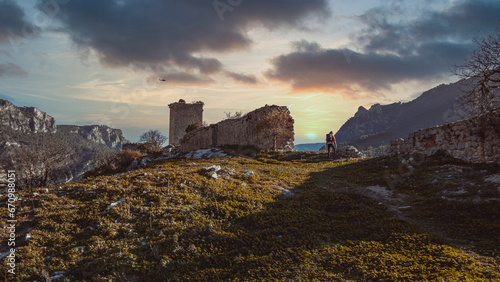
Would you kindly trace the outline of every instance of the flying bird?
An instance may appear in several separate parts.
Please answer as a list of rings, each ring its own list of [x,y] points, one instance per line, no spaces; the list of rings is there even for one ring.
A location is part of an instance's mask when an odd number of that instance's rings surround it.
[[[158,79],[161,81],[167,81],[163,78]]]

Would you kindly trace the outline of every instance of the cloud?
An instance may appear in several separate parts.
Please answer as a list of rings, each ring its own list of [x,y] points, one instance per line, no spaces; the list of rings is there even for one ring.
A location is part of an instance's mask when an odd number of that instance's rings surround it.
[[[496,26],[500,24],[500,1],[476,0],[468,0],[466,1],[457,1],[440,11],[427,11],[419,18],[410,22],[392,22],[391,19],[395,14],[391,11],[380,7],[370,10],[358,18],[367,26],[360,34],[355,34],[355,41],[362,46],[365,52],[393,52],[401,55],[405,55],[415,53],[421,44],[426,44],[429,42],[460,42],[466,44],[480,32],[488,34],[494,31]]]
[[[226,71],[225,74],[229,77],[230,77],[236,81],[248,84],[257,84],[257,79],[254,74],[250,75],[247,75],[239,73],[232,72],[230,71]]]
[[[285,28],[305,29],[305,20],[312,16],[329,16],[327,0],[312,0],[308,1],[296,0],[261,0],[243,1],[240,5],[234,6],[235,1],[219,1],[231,6],[229,10],[223,11],[223,21],[219,16],[221,11],[216,9],[212,1],[201,0],[179,1],[175,0],[151,1],[122,0],[122,1],[74,0],[64,5],[60,5],[60,11],[54,15],[62,25],[62,30],[68,33],[76,46],[87,51],[92,50],[97,54],[101,63],[108,66],[144,68],[148,67],[178,71],[197,71],[202,74],[211,74],[223,71],[222,63],[216,58],[207,58],[199,55],[209,53],[223,53],[247,49],[253,44],[246,31],[258,24],[268,29]]]
[[[3,43],[13,36],[20,36],[22,33],[23,27],[25,23],[24,19],[25,15],[24,11],[18,6],[16,2],[9,0],[0,0],[0,43]]]
[[[0,63],[0,77],[9,76],[25,76],[29,73],[28,72],[18,65],[13,63]]]
[[[418,55],[406,56],[404,57],[392,54],[362,53],[347,49],[328,49],[322,48],[316,43],[306,43],[313,44],[319,48],[313,51],[299,49],[289,54],[278,56],[272,60],[273,69],[267,71],[266,76],[271,79],[290,83],[295,91],[308,92],[312,91],[341,93],[347,98],[360,98],[359,91],[372,93],[390,89],[392,84],[403,81],[417,78],[421,79],[432,78],[438,73],[448,70],[449,66],[442,64],[443,56],[453,56],[453,54],[446,54],[446,49],[450,46],[440,46],[443,52],[433,53],[424,58]],[[432,46],[425,46],[423,52],[438,47]],[[456,56],[460,57],[468,52],[464,51]]]
[[[12,55],[8,52],[3,50],[0,50],[0,55],[3,55],[13,59]]]
[[[292,43],[293,51],[271,59],[272,68],[265,73],[268,78],[290,84],[294,91],[311,91],[339,93],[348,98],[359,98],[362,94],[369,95],[379,94],[384,90],[391,89],[394,84],[412,80],[428,80],[451,75],[450,68],[454,65],[462,62],[473,48],[472,39],[480,31],[488,33],[496,28],[500,16],[500,1],[474,1],[460,1],[440,11],[429,11],[424,15],[412,21],[392,23],[391,21],[398,11],[379,8],[373,9],[358,17],[366,26],[362,31],[352,36],[353,42],[361,47],[357,50],[342,48],[322,48],[319,43],[303,40]]]

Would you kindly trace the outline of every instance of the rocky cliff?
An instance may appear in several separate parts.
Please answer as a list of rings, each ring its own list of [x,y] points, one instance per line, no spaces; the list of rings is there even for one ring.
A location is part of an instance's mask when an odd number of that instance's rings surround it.
[[[6,100],[0,99],[0,125],[2,125],[23,133],[52,133],[56,132],[56,124],[54,118],[34,107],[17,107],[8,101]]]
[[[414,100],[406,103],[395,103],[387,105],[376,104],[367,109],[361,106],[353,117],[348,120],[339,130],[336,134],[337,143],[348,142],[362,149],[371,146],[378,146],[384,144],[390,144],[390,140],[406,136],[409,133],[416,130],[444,124],[469,117],[464,113],[457,109],[457,99],[461,96],[461,91],[459,87],[459,82],[447,85],[442,84],[424,93]]]
[[[93,169],[96,165],[96,156],[105,151],[119,151],[126,140],[123,136],[121,130],[101,125],[82,126],[70,125],[56,125],[54,118],[35,108],[17,107],[5,100],[0,100],[0,170],[11,169],[3,166],[15,166],[15,162],[18,156],[30,148],[36,150],[44,150],[44,146],[47,146],[47,140],[53,140],[48,143],[56,142],[61,147],[67,148],[67,156],[60,161],[64,162],[64,169],[52,172],[48,184],[55,184],[80,179],[86,171]],[[47,160],[35,161],[35,156],[30,163],[38,173],[41,167],[46,167]],[[21,167],[19,160],[17,166]]]
[[[58,130],[63,130],[69,134],[77,134],[85,139],[96,143],[105,145],[110,148],[120,150],[123,144],[126,141],[120,129],[109,128],[108,126],[100,125],[80,126],[72,125],[62,125],[58,126]]]

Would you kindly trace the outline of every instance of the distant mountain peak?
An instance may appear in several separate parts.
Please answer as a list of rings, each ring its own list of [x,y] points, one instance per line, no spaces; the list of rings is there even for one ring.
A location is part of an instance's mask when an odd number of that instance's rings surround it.
[[[413,100],[405,103],[398,102],[385,105],[378,103],[372,105],[368,110],[362,106],[359,107],[357,112],[337,131],[336,136],[338,142],[352,142],[363,137],[363,145],[352,143],[355,146],[359,147],[376,146],[389,143],[391,139],[403,137],[410,132],[416,130],[455,121],[464,117],[450,113],[456,111],[457,105],[457,99],[461,96],[460,81],[452,84],[441,84],[427,91],[423,92],[420,96]],[[366,137],[372,136],[371,139]]]

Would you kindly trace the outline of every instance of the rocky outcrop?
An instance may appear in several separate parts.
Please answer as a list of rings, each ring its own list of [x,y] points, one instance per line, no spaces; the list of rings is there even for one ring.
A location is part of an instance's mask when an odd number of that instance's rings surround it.
[[[55,133],[57,129],[55,119],[47,114],[34,107],[17,107],[8,101],[0,99],[0,125],[4,126],[23,133]]]
[[[344,146],[339,148],[336,151],[336,156],[343,158],[366,158],[366,155],[353,146]],[[321,147],[319,151],[327,151],[327,149],[326,144],[322,147]]]
[[[410,133],[406,140],[402,139],[398,139],[391,142],[391,153],[396,154],[406,154],[419,153],[427,155],[433,154],[439,151],[443,151],[455,158],[470,162],[493,162],[500,163],[500,145],[498,141],[500,138],[500,108],[486,114],[444,125],[425,129]]]
[[[360,148],[371,146],[378,146],[384,144],[389,144],[391,140],[405,136],[409,133],[416,130],[444,124],[468,117],[464,112],[457,110],[457,100],[462,93],[459,87],[461,82],[457,82],[449,85],[441,85],[423,93],[421,96],[414,100],[406,103],[395,103],[387,105],[376,104],[367,109],[361,106],[353,117],[348,120],[338,131],[335,135],[338,143],[347,142]]]
[[[122,146],[127,140],[124,138],[121,130],[112,128],[102,125],[81,126],[71,125],[60,125],[58,130],[63,130],[74,134],[78,134],[85,139],[93,142],[105,145],[110,148],[120,150]]]
[[[120,150],[126,141],[121,130],[99,125],[84,126],[68,125],[62,125],[56,126],[54,118],[43,112],[33,107],[27,108],[20,108],[5,100],[0,100],[0,170],[5,169],[4,167],[9,161],[14,159],[21,150],[42,144],[47,137],[52,137],[63,146],[69,146],[71,154],[66,157],[65,162],[66,164],[65,169],[55,171],[49,175],[49,184],[55,184],[63,182],[78,180],[89,170],[93,169],[97,165],[96,156],[102,152],[111,150],[116,151]],[[43,167],[45,160],[38,163],[32,163],[35,167],[39,166]]]

